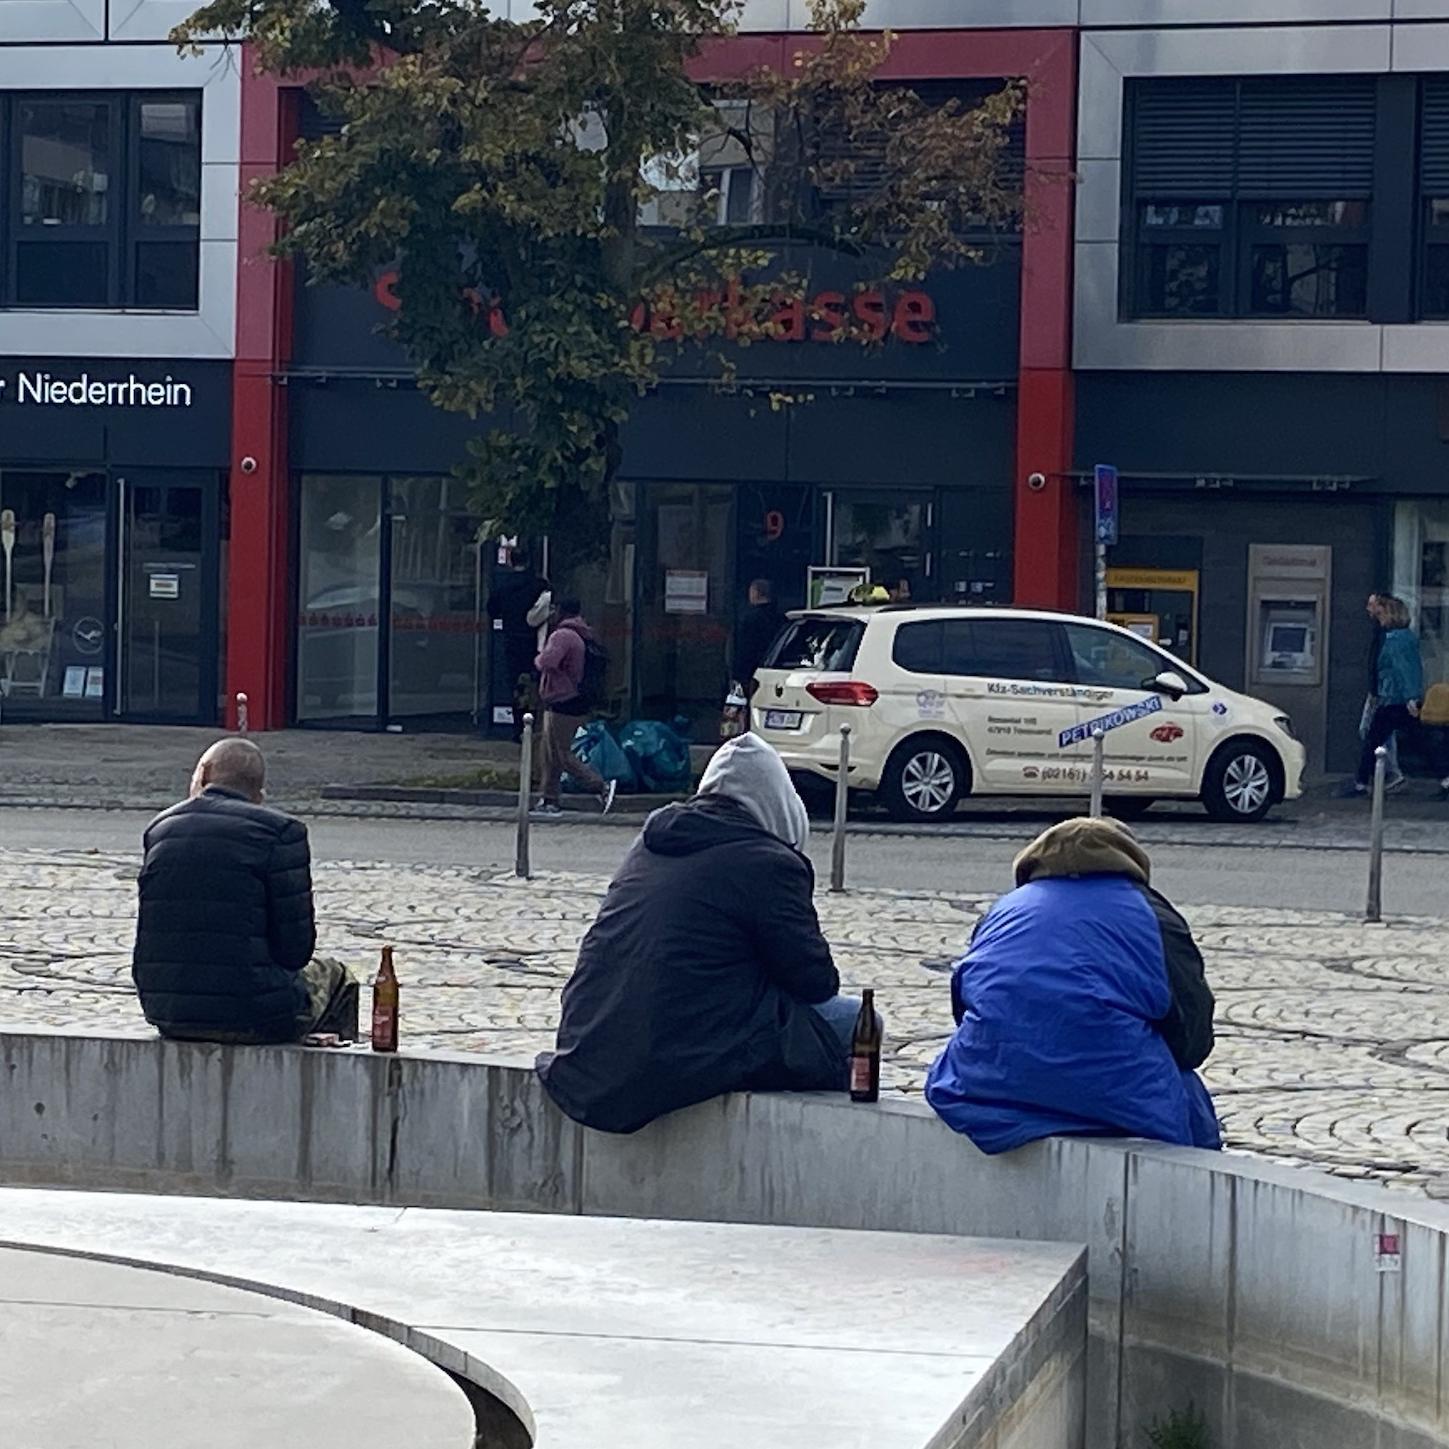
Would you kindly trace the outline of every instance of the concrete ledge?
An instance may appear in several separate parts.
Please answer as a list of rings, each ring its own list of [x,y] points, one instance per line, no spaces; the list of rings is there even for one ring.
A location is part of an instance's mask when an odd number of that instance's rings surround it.
[[[160,1041],[8,1032],[0,1035],[0,1183],[865,1229],[1087,1243],[1089,1252],[1088,1442],[1096,1449],[1132,1442],[1152,1416],[1193,1400],[1209,1417],[1215,1449],[1421,1449],[1449,1443],[1449,1325],[1444,1312],[1449,1210],[1428,1201],[1241,1159],[1135,1143],[1061,1139],[988,1160],[914,1102],[860,1108],[837,1096],[735,1096],[673,1116],[628,1139],[585,1132],[553,1109],[526,1064],[450,1054],[402,1055],[184,1046]],[[1381,1236],[1397,1238],[1399,1258],[1378,1259]]]

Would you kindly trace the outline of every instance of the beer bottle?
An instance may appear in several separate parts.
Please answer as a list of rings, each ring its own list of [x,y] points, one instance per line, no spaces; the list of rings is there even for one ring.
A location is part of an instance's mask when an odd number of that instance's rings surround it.
[[[862,1005],[853,1029],[849,1071],[849,1088],[851,1101],[869,1103],[879,1101],[879,1092],[882,1038],[881,1024],[874,1010],[872,988],[862,991]]]
[[[372,1050],[379,1052],[395,1052],[398,1047],[399,1009],[399,985],[395,972],[392,945],[382,946],[380,966],[373,984],[373,1003],[371,1037]]]

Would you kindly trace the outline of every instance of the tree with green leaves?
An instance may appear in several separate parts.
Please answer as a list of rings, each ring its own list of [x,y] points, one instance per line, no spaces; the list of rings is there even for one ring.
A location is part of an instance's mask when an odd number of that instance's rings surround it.
[[[578,557],[607,539],[608,486],[620,463],[620,428],[681,347],[698,349],[725,386],[738,348],[771,336],[792,283],[781,258],[811,247],[852,256],[861,288],[982,259],[980,237],[1015,222],[1022,182],[1008,142],[1024,100],[1015,82],[969,105],[878,82],[892,37],[859,30],[864,0],[812,0],[811,34],[797,38],[784,68],[729,69],[719,42],[732,35],[739,0],[536,0],[533,20],[500,20],[478,0],[212,0],[175,33],[182,47],[207,39],[248,40],[265,72],[306,79],[317,105],[341,123],[336,134],[299,144],[294,160],[256,187],[253,198],[281,219],[280,254],[302,260],[309,281],[366,285],[385,267],[397,272],[391,331],[436,406],[486,418],[486,430],[464,463],[484,518],[507,532],[548,533]],[[826,320],[841,345],[874,346],[881,330],[844,309]]]

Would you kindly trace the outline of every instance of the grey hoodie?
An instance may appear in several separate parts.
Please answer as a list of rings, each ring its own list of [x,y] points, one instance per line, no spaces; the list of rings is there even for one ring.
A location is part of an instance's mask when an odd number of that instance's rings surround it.
[[[809,817],[782,761],[775,749],[756,735],[745,733],[722,746],[711,759],[699,784],[697,795],[727,797],[745,809],[765,830],[797,851],[803,853],[809,837]]]

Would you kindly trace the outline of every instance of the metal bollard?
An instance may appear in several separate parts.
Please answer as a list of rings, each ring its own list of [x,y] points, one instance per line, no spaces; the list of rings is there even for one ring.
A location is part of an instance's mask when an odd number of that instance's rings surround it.
[[[1382,919],[1382,874],[1384,831],[1384,804],[1388,751],[1384,745],[1376,748],[1373,778],[1369,878],[1365,918],[1368,923],[1379,923]]]
[[[1091,791],[1090,814],[1093,818],[1101,818],[1103,814],[1104,758],[1105,735],[1103,731],[1099,729],[1093,732],[1093,758],[1091,770]]]
[[[842,893],[845,887],[846,830],[848,799],[848,778],[851,726],[843,725],[840,732],[840,750],[835,799],[832,850],[831,893]]]
[[[249,729],[248,708],[248,695],[243,692],[238,692],[235,696],[236,718],[236,729],[238,734],[247,734]]]
[[[531,811],[534,717],[532,713],[524,713],[520,753],[515,875],[523,880],[531,879],[530,846],[530,815]]]

